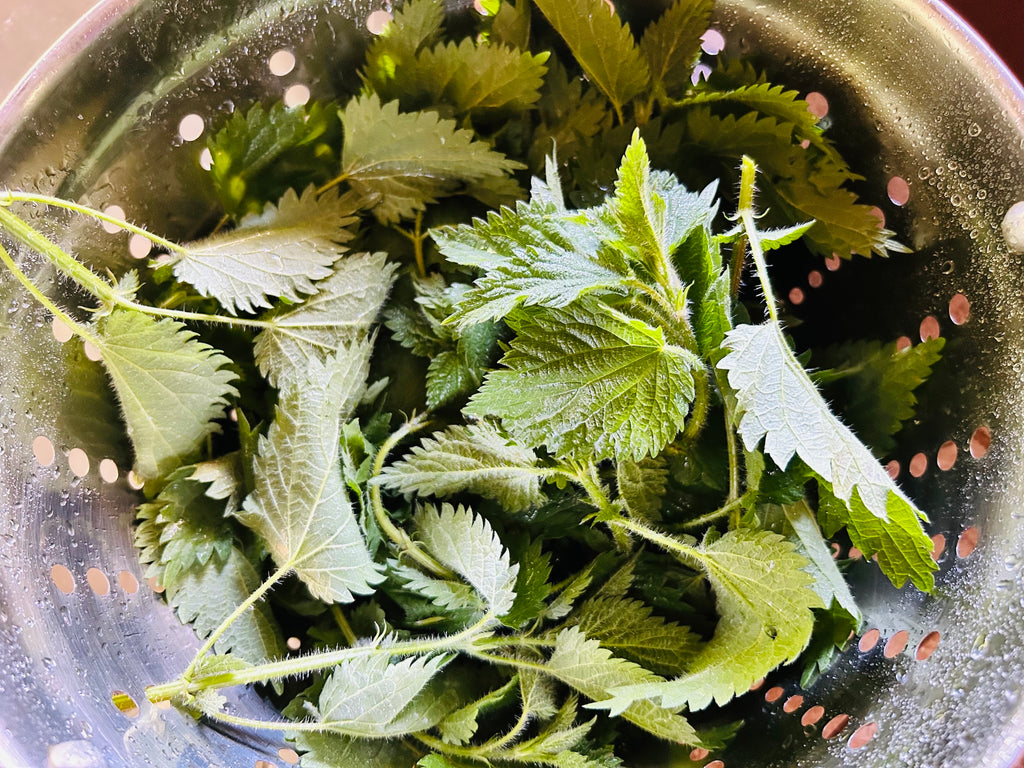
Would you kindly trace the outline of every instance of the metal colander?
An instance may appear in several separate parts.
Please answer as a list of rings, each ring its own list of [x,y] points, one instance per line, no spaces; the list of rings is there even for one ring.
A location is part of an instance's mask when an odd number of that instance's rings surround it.
[[[720,0],[715,25],[724,35],[727,52],[750,54],[810,98],[865,178],[859,191],[916,252],[893,259],[791,264],[780,278],[806,344],[850,338],[946,337],[946,357],[922,394],[919,416],[892,455],[890,468],[931,517],[941,571],[934,596],[890,588],[867,563],[851,571],[868,623],[836,665],[805,690],[794,670],[780,670],[740,704],[747,725],[724,755],[679,752],[679,766],[943,766],[1001,768],[1024,765],[1024,582],[1024,409],[1022,402],[1024,304],[1021,260],[1004,245],[999,223],[1010,206],[1024,197],[1024,92],[975,37],[941,3],[931,0]],[[68,359],[84,353],[4,275],[0,285],[0,757],[3,768],[157,766],[285,767],[299,758],[280,737],[214,730],[146,702],[144,686],[174,677],[192,657],[197,641],[143,580],[131,536],[134,498],[124,451],[111,427],[110,404],[68,374]],[[77,27],[0,112],[0,184],[121,207],[128,217],[170,237],[187,238],[216,219],[197,134],[259,98],[338,95],[353,90],[371,12],[386,10],[380,2],[108,0]],[[146,255],[141,243],[70,219],[62,241],[98,267]],[[272,714],[256,695],[244,692],[233,705],[259,717]],[[47,268],[23,251],[17,255],[39,280],[48,279]],[[76,299],[58,282],[51,289],[72,305]]]

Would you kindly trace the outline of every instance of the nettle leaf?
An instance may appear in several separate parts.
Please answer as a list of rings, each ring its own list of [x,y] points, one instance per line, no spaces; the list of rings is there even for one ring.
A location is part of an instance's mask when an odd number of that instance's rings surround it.
[[[691,74],[701,55],[702,37],[709,27],[714,0],[678,0],[655,21],[646,28],[640,42],[640,51],[650,70],[652,84],[656,87],[660,85],[669,95],[686,91],[691,86]]]
[[[663,499],[667,486],[669,473],[666,459],[660,455],[654,458],[645,458],[638,462],[627,459],[618,461],[616,465],[616,477],[619,495],[631,515],[653,520],[660,519]]]
[[[830,606],[834,600],[851,616],[859,621],[861,614],[847,583],[835,562],[832,551],[821,532],[813,511],[805,500],[796,503],[783,505],[783,511],[788,524],[796,538],[798,552],[808,560],[807,570],[814,578],[813,587],[825,606]]]
[[[445,5],[443,0],[412,0],[405,3],[394,12],[393,18],[373,40],[366,53],[366,64],[362,73],[363,81],[374,91],[381,94],[395,87],[395,81],[402,78],[407,68],[414,63],[417,53],[437,42],[442,31],[445,17]]]
[[[518,690],[520,684],[518,678],[513,678],[503,686],[498,688],[454,711],[437,725],[442,739],[446,743],[460,745],[469,742],[476,734],[479,727],[478,719],[481,715],[503,706],[509,702]]]
[[[448,105],[458,114],[488,113],[495,114],[525,110],[538,100],[549,53],[535,54],[498,44],[478,43],[472,39],[466,38],[459,42],[440,43],[422,50],[402,67],[399,76],[376,84],[375,91],[384,100],[398,99],[407,107]]]
[[[522,166],[490,148],[486,142],[476,140],[472,131],[458,128],[454,121],[442,119],[434,112],[400,113],[397,100],[383,104],[376,94],[353,99],[341,113],[345,136],[342,158],[342,174],[354,191],[374,201],[374,213],[382,223],[391,224],[413,216],[441,197],[457,193],[468,184],[500,178]]]
[[[220,430],[214,419],[222,417],[229,398],[238,394],[233,385],[236,375],[226,368],[231,361],[211,347],[194,339],[196,334],[177,321],[169,319],[155,319],[139,311],[116,309],[98,323],[97,345],[121,406],[123,416],[135,453],[136,472],[144,479],[156,479],[196,458],[209,436]]]
[[[529,46],[530,34],[532,25],[531,4],[529,0],[502,0],[493,18],[490,29],[491,38],[514,48],[526,50]]]
[[[540,98],[536,104],[541,123],[536,128],[528,156],[530,170],[536,172],[544,167],[545,161],[556,149],[561,158],[576,158],[581,146],[610,124],[612,116],[608,101],[599,90],[579,77],[570,78],[565,66],[557,58],[548,61],[548,72]]]
[[[205,639],[227,619],[237,607],[259,588],[262,578],[238,547],[231,547],[227,558],[212,557],[203,565],[194,565],[167,584],[166,594],[170,605],[175,609],[181,623],[191,624],[199,639]],[[213,646],[217,653],[229,653],[247,662],[256,663],[282,658],[287,652],[281,631],[268,604],[260,602],[233,621]]]
[[[54,395],[61,398],[56,427],[70,444],[82,447],[89,456],[111,458],[120,466],[127,466],[131,460],[130,450],[126,444],[119,406],[102,363],[91,359],[86,355],[84,344],[77,338],[61,346],[62,370],[66,371],[66,376],[59,387],[54,387]]]
[[[601,0],[537,0],[536,4],[565,41],[589,78],[607,95],[617,112],[621,114],[623,106],[648,89],[650,79],[650,71],[634,41],[631,31],[619,18],[613,9]]]
[[[550,554],[543,552],[541,541],[537,540],[530,543],[529,547],[519,557],[519,570],[515,587],[516,597],[512,609],[501,619],[506,626],[519,627],[541,616],[546,608],[546,601],[551,592],[551,586],[548,582],[552,570]]]
[[[440,655],[432,658],[413,657],[391,664],[386,654],[364,656],[342,662],[329,676],[320,694],[318,707],[321,724],[326,730],[366,738],[390,738],[408,733],[401,721],[402,713],[424,689],[446,662],[446,658]]]
[[[939,337],[902,350],[893,342],[887,344],[869,341],[852,342],[824,350],[819,363],[824,369],[815,378],[833,392],[842,393],[843,414],[859,437],[882,456],[895,448],[896,442],[893,438],[914,415],[917,402],[914,392],[930,377],[934,365],[940,360],[945,340]]]
[[[337,349],[339,343],[363,340],[374,325],[394,281],[397,265],[387,262],[387,253],[356,253],[345,257],[338,263],[331,277],[316,284],[316,294],[293,306],[284,306],[262,318],[274,325],[257,335],[254,345],[255,358],[260,371],[273,386],[278,385],[283,375],[304,371],[312,359],[322,360]]]
[[[694,375],[704,375],[701,362],[691,352],[667,343],[662,330],[624,315],[588,298],[563,309],[517,311],[508,317],[508,325],[518,334],[501,362],[506,368],[491,372],[464,412],[475,416],[496,416],[517,443],[534,447],[545,446],[558,456],[585,459],[630,458],[636,461],[659,453],[683,428],[694,396]]]
[[[353,601],[353,594],[369,594],[382,577],[367,550],[342,477],[340,458],[341,422],[349,418],[364,389],[371,350],[368,344],[342,346],[323,363],[311,361],[305,376],[286,380],[280,395],[275,418],[266,437],[261,437],[255,464],[255,489],[245,500],[237,517],[262,536],[277,566],[293,570],[314,596],[329,603]]]
[[[550,723],[546,724],[537,735],[506,748],[494,750],[485,756],[491,760],[511,760],[533,764],[577,767],[595,765],[579,754],[570,751],[584,740],[595,724],[596,717],[577,725],[578,705],[577,697],[571,696],[561,706]]]
[[[452,580],[433,578],[412,567],[389,562],[389,573],[400,581],[405,589],[410,590],[428,599],[435,605],[453,612],[458,611],[469,610],[480,615],[487,607],[482,599],[472,587],[464,583]]]
[[[315,282],[331,275],[333,266],[343,251],[341,244],[352,239],[352,234],[343,228],[356,221],[357,199],[351,195],[340,196],[333,190],[320,195],[311,186],[300,196],[289,189],[275,206],[270,204],[262,213],[245,216],[235,229],[182,246],[181,252],[172,254],[172,268],[176,278],[193,286],[203,295],[213,297],[229,312],[252,312],[262,307],[270,307],[270,297],[279,297],[291,302],[301,301],[301,295],[316,293]]]
[[[908,579],[920,590],[927,592],[934,590],[934,573],[939,567],[930,554],[935,545],[922,528],[920,513],[901,497],[891,494],[887,501],[887,521],[881,520],[866,506],[856,491],[850,500],[841,500],[828,484],[819,482],[819,515],[827,534],[832,535],[841,527],[845,526],[852,543],[868,557],[877,556],[878,566],[897,588],[902,587]]]
[[[648,275],[661,277],[672,262],[673,253],[697,227],[707,227],[716,214],[715,197],[718,183],[713,183],[700,193],[691,193],[669,173],[652,171],[645,141],[636,130],[620,164],[613,197],[608,201],[606,219],[615,232],[613,244],[641,265]]]
[[[447,260],[463,265],[479,267],[486,272],[461,297],[449,321],[460,329],[485,321],[501,319],[518,306],[565,307],[586,293],[616,288],[622,284],[628,275],[625,265],[602,248],[600,239],[586,215],[565,212],[552,197],[543,194],[529,203],[489,214],[486,221],[477,219],[473,224],[437,230],[432,235]],[[557,171],[546,187],[557,184]]]
[[[153,501],[140,505],[137,511],[139,524],[135,533],[136,544],[141,548],[140,561],[150,566],[146,575],[169,587],[177,582],[180,576],[207,564],[213,556],[222,561],[228,560],[233,546],[234,532],[231,520],[225,516],[225,503],[206,496],[207,485],[190,479],[192,468],[185,466],[168,476],[166,484]]]
[[[700,638],[688,628],[654,615],[651,607],[640,601],[622,597],[595,596],[584,602],[573,616],[573,622],[587,637],[598,641],[601,646],[660,675],[680,674],[694,658],[700,644]]]
[[[725,344],[729,352],[718,365],[727,372],[730,385],[735,389],[740,417],[739,430],[747,450],[753,451],[764,438],[766,452],[781,469],[796,455],[831,486],[839,498],[850,504],[855,492],[869,512],[884,521],[888,519],[887,507],[891,504],[914,506],[899,489],[886,471],[851,431],[834,416],[791,350],[778,324],[772,322],[759,325],[740,325],[727,334]]]
[[[462,492],[471,492],[497,501],[509,512],[519,512],[539,507],[547,500],[541,490],[541,482],[548,472],[537,465],[539,460],[534,452],[514,444],[486,421],[466,426],[456,425],[425,439],[402,460],[386,468],[382,473],[380,482],[387,488],[400,492],[445,497]]]
[[[736,529],[692,552],[696,562],[706,575],[715,595],[719,619],[714,635],[691,662],[687,674],[667,682],[615,688],[612,701],[603,703],[614,714],[639,699],[658,699],[665,708],[685,705],[692,711],[706,708],[712,701],[722,706],[735,696],[747,691],[753,683],[781,664],[793,661],[807,645],[815,621],[811,609],[825,607],[811,587],[813,579],[804,569],[808,562],[795,553],[792,544],[781,536],[768,531]]]
[[[336,733],[297,732],[295,736],[295,748],[302,752],[301,763],[302,768],[338,768],[338,766],[351,766],[361,768],[410,768],[411,762],[414,758],[407,745],[400,740],[389,740],[356,738]]]
[[[547,673],[596,702],[605,701],[612,690],[625,686],[665,685],[666,681],[652,672],[634,663],[615,656],[595,639],[589,639],[578,627],[563,629],[557,637],[554,651],[544,668]],[[669,709],[665,709],[645,700],[637,700],[619,712],[628,721],[654,735],[669,741],[695,746],[702,745],[699,736],[685,718]]]
[[[336,106],[316,102],[290,107],[279,101],[268,109],[257,103],[247,111],[235,111],[221,129],[210,138],[207,145],[211,153],[210,177],[217,196],[226,212],[236,220],[246,214],[260,214],[267,203],[279,200],[289,189],[301,190],[312,184],[318,186],[329,181],[331,171],[337,162],[341,128]]]
[[[459,574],[483,597],[495,617],[502,617],[511,610],[515,597],[515,587],[519,566],[510,562],[509,554],[487,521],[461,505],[457,507],[444,503],[439,511],[434,505],[425,505],[414,517],[420,541],[439,561]]]

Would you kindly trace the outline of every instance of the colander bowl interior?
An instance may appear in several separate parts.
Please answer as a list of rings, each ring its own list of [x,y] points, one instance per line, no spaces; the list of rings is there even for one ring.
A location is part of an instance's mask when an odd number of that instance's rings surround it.
[[[940,570],[935,595],[891,588],[864,562],[851,572],[867,623],[835,665],[805,690],[795,669],[780,670],[740,705],[745,727],[726,753],[707,757],[681,750],[672,764],[683,766],[877,766],[1010,768],[1024,749],[1024,471],[1023,344],[1024,284],[1020,258],[1004,244],[1000,223],[1009,207],[1024,197],[1024,92],[976,38],[940,3],[927,0],[721,0],[714,20],[730,54],[750,55],[779,81],[815,96],[851,164],[865,176],[857,190],[915,252],[886,259],[786,264],[777,277],[805,344],[855,338],[946,337],[945,359],[921,395],[919,416],[888,459],[901,484],[930,515]],[[216,730],[146,702],[144,686],[175,677],[199,645],[144,580],[130,536],[136,495],[129,482],[130,457],[111,426],[81,404],[82,382],[67,374],[67,346],[55,337],[50,319],[5,274],[0,279],[0,761],[3,768],[156,766],[281,767],[299,759],[280,736]],[[98,7],[0,110],[0,187],[29,189],[123,209],[128,217],[172,238],[189,238],[219,217],[190,127],[209,130],[233,111],[303,86],[315,97],[342,96],[360,87],[355,72],[370,34],[365,21],[382,2],[113,0]],[[130,239],[69,220],[62,242],[98,268],[132,260]],[[271,715],[266,703],[249,691],[232,704],[256,717]],[[293,52],[297,65],[283,76],[267,64],[279,49]],[[53,277],[29,252],[16,253],[39,281]],[[70,302],[65,285],[52,282],[53,295]],[[631,4],[641,14],[668,1]],[[453,13],[473,13],[466,2],[449,4]]]

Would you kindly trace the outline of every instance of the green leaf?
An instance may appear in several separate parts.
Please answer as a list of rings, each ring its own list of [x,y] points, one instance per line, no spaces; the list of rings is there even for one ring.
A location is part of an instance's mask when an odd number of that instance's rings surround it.
[[[501,319],[518,306],[565,307],[586,293],[620,286],[626,277],[624,265],[605,254],[593,225],[584,214],[578,215],[560,211],[555,201],[543,197],[517,207],[489,213],[486,221],[477,220],[473,224],[439,230],[432,233],[439,248],[450,262],[482,268],[485,272],[461,297],[449,321],[461,329],[484,321]],[[558,184],[556,174],[552,183]]]
[[[155,319],[139,311],[117,309],[99,321],[97,344],[119,400],[127,430],[135,451],[136,472],[146,480],[156,479],[197,457],[209,436],[220,430],[214,419],[222,417],[229,398],[238,393],[231,383],[237,376],[226,367],[231,361],[211,347],[196,340],[195,335],[179,322],[168,319]]]
[[[280,394],[275,419],[266,437],[261,437],[255,464],[255,490],[246,499],[237,517],[262,536],[278,567],[293,570],[314,596],[329,603],[353,601],[353,594],[369,594],[382,577],[369,555],[345,488],[340,465],[340,422],[350,416],[365,386],[370,350],[368,345],[342,346],[323,363],[311,361],[305,376],[287,380]]]
[[[533,451],[515,445],[486,422],[466,426],[456,425],[425,439],[402,460],[386,468],[382,473],[380,482],[387,488],[400,492],[445,497],[462,492],[470,492],[498,501],[506,511],[519,512],[542,506],[546,499],[541,490],[541,482],[547,471],[537,466],[538,458]]]
[[[573,627],[559,632],[554,650],[544,669],[547,673],[596,702],[605,701],[612,690],[627,686],[665,685],[666,681],[653,673],[634,663],[614,656],[596,640],[588,638],[580,629]],[[621,711],[621,715],[631,723],[663,739],[699,747],[701,743],[696,732],[684,717],[644,699],[630,704]]]
[[[322,360],[337,349],[338,343],[364,340],[375,322],[393,284],[396,265],[387,261],[387,253],[355,253],[342,259],[331,276],[315,285],[316,294],[293,306],[284,306],[263,318],[273,325],[256,336],[254,347],[255,358],[260,370],[272,385],[279,385],[281,377],[304,371],[312,359]]]
[[[814,226],[814,222],[808,222],[780,229],[770,229],[758,232],[760,243],[764,252],[767,252],[778,249],[797,241]]]
[[[252,565],[237,547],[232,547],[226,559],[211,557],[202,565],[195,564],[168,582],[166,593],[170,604],[176,611],[180,621],[191,624],[199,639],[205,639],[229,617],[238,605],[244,602],[260,586],[262,579]],[[230,653],[248,662],[257,663],[282,658],[287,652],[281,631],[270,607],[265,602],[261,602],[231,623],[215,644],[214,649],[218,653]]]
[[[320,722],[325,730],[367,738],[388,738],[403,735],[409,732],[400,716],[444,665],[447,659],[441,655],[432,658],[412,657],[391,664],[385,653],[360,657],[342,662],[329,676],[319,697]]]
[[[647,274],[664,284],[675,250],[699,227],[707,227],[715,216],[717,207],[714,201],[718,183],[710,185],[701,193],[691,193],[670,174],[652,171],[645,141],[636,130],[620,164],[614,195],[608,202],[609,224],[617,231],[613,243],[619,250],[630,255],[632,260],[642,265]]]
[[[150,566],[146,575],[167,587],[174,585],[182,575],[206,565],[212,557],[225,562],[231,554],[234,538],[234,530],[231,520],[225,516],[225,503],[207,496],[207,484],[190,479],[193,469],[185,466],[168,476],[166,484],[153,501],[140,505],[136,511],[139,523],[135,533],[136,545],[141,549],[140,560]]]
[[[438,729],[444,742],[451,744],[460,745],[469,742],[476,734],[479,727],[478,722],[479,716],[506,704],[514,693],[518,691],[519,683],[518,679],[514,678],[503,686],[498,688],[454,711],[438,724]]]
[[[631,515],[653,520],[660,519],[663,499],[666,491],[669,473],[666,460],[661,456],[653,458],[646,458],[638,462],[627,459],[621,460],[616,464],[616,476],[620,499],[624,501],[627,510]]]
[[[394,14],[393,18],[375,38],[367,50],[365,66],[362,73],[363,80],[374,91],[381,93],[395,87],[396,80],[403,78],[408,68],[414,64],[416,55],[422,50],[433,45],[440,37],[445,17],[445,5],[443,0],[414,0],[404,3]]]
[[[269,297],[279,297],[291,302],[301,301],[301,295],[317,292],[313,282],[331,275],[333,265],[343,251],[341,244],[352,239],[352,234],[343,228],[356,221],[357,200],[351,195],[339,197],[335,190],[318,195],[311,186],[300,196],[289,189],[275,206],[269,203],[263,213],[246,216],[235,229],[182,246],[182,252],[172,254],[172,268],[177,279],[192,285],[203,295],[213,297],[229,312],[255,312],[258,308],[271,306]]]
[[[831,535],[844,525],[852,543],[868,557],[877,556],[878,566],[898,589],[909,579],[920,591],[929,592],[934,588],[934,573],[939,567],[930,555],[935,545],[922,528],[920,514],[911,504],[895,494],[890,494],[887,500],[887,521],[880,520],[864,503],[859,493],[855,492],[849,500],[842,500],[828,484],[819,482],[819,515],[826,533]]]
[[[546,607],[546,600],[552,591],[548,581],[551,575],[551,559],[548,553],[543,552],[541,541],[537,540],[532,542],[518,560],[519,570],[515,587],[516,596],[512,609],[501,619],[504,624],[511,627],[520,627],[542,615]]]
[[[452,612],[469,610],[478,615],[486,609],[486,605],[474,589],[469,585],[453,580],[433,578],[410,566],[394,563],[389,566],[390,573],[402,583],[403,588],[410,590],[430,600],[432,604]]]
[[[457,193],[467,184],[498,178],[521,167],[482,141],[475,140],[472,131],[457,128],[455,121],[441,119],[433,112],[400,113],[397,100],[383,104],[375,94],[352,100],[340,114],[346,135],[342,156],[342,174],[356,193],[374,201],[374,212],[381,222],[388,224],[413,216],[441,197]]]
[[[753,683],[781,664],[793,661],[807,645],[814,623],[812,609],[823,607],[820,599],[811,588],[812,577],[803,570],[808,562],[795,553],[791,543],[773,532],[736,529],[690,552],[693,558],[706,575],[715,595],[719,620],[712,638],[691,663],[688,674],[663,683],[631,685],[614,689],[612,701],[603,703],[614,714],[639,699],[658,699],[668,708],[685,705],[692,711],[705,708],[713,701],[721,706],[735,696],[747,691]]]
[[[484,599],[495,617],[501,617],[511,610],[515,597],[515,587],[519,566],[511,563],[508,553],[487,521],[461,505],[457,507],[444,503],[439,511],[432,505],[425,505],[414,517],[421,542],[441,563],[460,574]]]
[[[834,600],[826,610],[816,610],[816,620],[811,640],[803,656],[804,667],[801,675],[800,686],[806,690],[810,689],[820,674],[827,672],[840,652],[849,644],[851,637],[860,630],[862,620],[859,615],[853,616]]]
[[[440,43],[422,50],[404,63],[394,78],[376,78],[373,88],[383,101],[397,99],[407,108],[448,106],[459,115],[484,113],[488,116],[520,111],[528,108],[538,100],[548,53],[535,54],[498,44],[479,43],[468,37],[459,42]]]
[[[544,726],[540,733],[509,748],[495,750],[486,756],[492,760],[510,760],[532,764],[563,766],[570,768],[593,768],[595,764],[587,760],[580,754],[570,751],[584,740],[596,722],[596,717],[580,724],[576,724],[578,709],[577,697],[571,696],[560,708],[551,722]]]
[[[835,600],[848,614],[859,622],[861,613],[842,574],[837,566],[831,550],[823,536],[813,512],[805,500],[800,502],[782,506],[785,517],[797,540],[797,552],[808,560],[807,570],[814,578],[814,589],[822,600],[823,605],[828,606]]]
[[[573,622],[587,637],[599,641],[601,646],[660,675],[680,674],[696,656],[700,639],[689,628],[653,615],[651,607],[637,600],[620,597],[596,596],[585,601],[574,615]]]
[[[62,345],[62,365],[67,374],[61,386],[54,388],[54,394],[61,397],[56,426],[60,434],[66,437],[69,444],[82,447],[90,457],[106,457],[113,459],[119,467],[126,467],[131,461],[130,450],[124,441],[124,430],[116,397],[110,387],[108,376],[102,364],[89,358],[80,340],[74,339]]]
[[[645,30],[640,42],[640,51],[650,70],[652,84],[656,87],[661,86],[669,95],[685,92],[691,86],[691,75],[701,55],[702,37],[709,27],[711,14],[714,4],[713,0],[678,0]]]
[[[703,375],[701,362],[691,352],[667,343],[661,330],[617,312],[592,300],[584,299],[566,308],[514,312],[507,321],[517,335],[502,362],[506,369],[492,372],[464,411],[470,415],[498,417],[515,442],[534,447],[545,446],[557,456],[583,459],[630,458],[636,461],[659,453],[684,426],[694,394],[694,375]]]
[[[565,66],[557,59],[551,59],[548,63],[548,74],[537,106],[540,122],[535,131],[528,157],[530,171],[538,172],[544,166],[545,160],[555,150],[565,159],[575,158],[579,150],[603,128],[610,126],[612,116],[608,101],[599,90],[578,77],[570,78]]]
[[[886,344],[868,341],[852,342],[823,350],[819,364],[828,370],[821,371],[816,378],[832,391],[842,395],[843,413],[857,435],[881,456],[893,450],[896,444],[893,438],[907,421],[914,417],[917,400],[914,393],[930,376],[934,365],[939,361],[946,340],[939,337],[902,350],[893,342]]]
[[[530,34],[532,26],[531,4],[529,0],[502,0],[494,16],[490,29],[490,35],[492,39],[517,49],[525,50],[529,48]]]
[[[246,214],[260,214],[267,203],[279,200],[289,189],[299,191],[311,185],[319,186],[329,181],[331,169],[337,166],[341,127],[335,105],[312,102],[302,106],[290,107],[279,101],[268,109],[257,103],[247,111],[236,111],[208,142],[212,158],[210,176],[215,192],[226,212],[236,220]]]
[[[888,518],[888,505],[915,508],[869,451],[844,424],[835,417],[794,355],[776,322],[757,325],[742,325],[727,333],[726,344],[729,352],[718,365],[727,372],[730,385],[735,389],[740,413],[739,431],[748,450],[752,451],[765,438],[765,453],[784,469],[795,455],[833,487],[837,496],[847,503],[857,493],[867,511],[884,521]]]
[[[339,766],[349,766],[361,768],[411,768],[416,757],[401,740],[388,740],[355,738],[335,733],[320,733],[300,732],[295,735],[295,748],[302,752],[301,764],[302,768],[339,768]]]
[[[620,20],[611,7],[602,0],[536,0],[536,4],[565,41],[589,78],[608,96],[616,111],[621,115],[623,106],[648,89],[650,79],[650,72],[635,43],[630,29]]]
[[[232,513],[237,509],[243,487],[246,482],[242,451],[238,450],[194,465],[189,479],[207,486],[204,493],[208,498],[222,502],[222,510]]]

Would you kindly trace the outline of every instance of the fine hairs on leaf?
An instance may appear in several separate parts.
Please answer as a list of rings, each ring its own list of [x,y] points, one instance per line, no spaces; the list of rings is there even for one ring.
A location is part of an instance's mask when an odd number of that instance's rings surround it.
[[[312,359],[303,378],[287,379],[280,395],[275,419],[266,437],[261,437],[255,462],[256,486],[238,514],[239,519],[262,536],[279,569],[293,570],[315,596],[328,602],[351,602],[356,594],[369,594],[381,579],[377,565],[371,559],[341,475],[340,454],[341,420],[349,418],[365,387],[371,348],[364,342],[342,346],[323,363]]]
[[[276,205],[268,205],[265,212],[244,217],[235,229],[183,246],[180,252],[172,255],[173,270],[177,278],[194,286],[201,294],[215,298],[229,312],[250,312],[271,306],[269,297],[280,297],[296,303],[302,295],[317,292],[313,282],[332,275],[332,266],[342,253],[342,244],[350,240],[353,235],[343,228],[357,221],[352,215],[359,206],[354,195],[339,196],[335,189],[318,195],[311,186],[300,196],[289,189]]]
[[[196,458],[208,437],[221,429],[215,420],[223,416],[230,397],[238,393],[232,383],[237,377],[227,366],[231,361],[211,347],[197,340],[194,333],[175,320],[154,318],[139,311],[117,309],[98,323],[97,345],[119,401],[129,437],[134,447],[136,470],[143,479],[156,479]]]

